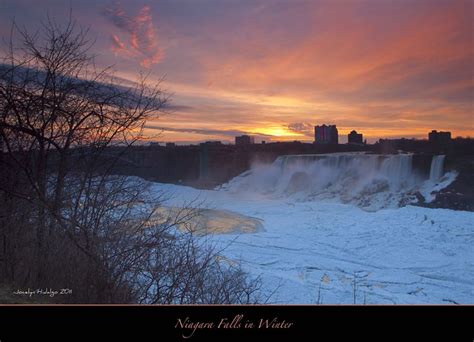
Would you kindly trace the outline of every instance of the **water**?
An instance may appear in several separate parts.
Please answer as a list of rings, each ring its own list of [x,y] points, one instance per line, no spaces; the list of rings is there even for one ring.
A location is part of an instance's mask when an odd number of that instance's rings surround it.
[[[432,182],[441,178],[443,174],[444,156],[434,156],[432,161],[429,180],[416,172],[412,166],[413,154],[382,155],[358,153],[337,153],[333,154],[309,155],[296,155],[280,156],[273,164],[254,165],[251,170],[235,178],[221,188],[234,193],[253,193],[277,198],[287,197],[299,201],[336,200],[345,203],[351,203],[368,210],[378,210],[383,208],[398,207],[417,200],[415,195],[419,189],[425,188],[428,181]]]
[[[443,174],[444,169],[444,165],[445,155],[439,155],[437,156],[433,156],[431,164],[430,173],[430,174],[429,178],[431,182],[436,182],[440,180]]]

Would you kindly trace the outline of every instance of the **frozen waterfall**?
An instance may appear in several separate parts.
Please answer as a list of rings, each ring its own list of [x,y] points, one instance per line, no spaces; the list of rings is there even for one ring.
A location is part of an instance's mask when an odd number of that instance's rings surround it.
[[[444,165],[445,155],[436,155],[438,156],[433,156],[430,169],[430,176],[429,178],[431,182],[435,182],[439,180],[442,176],[443,175]]]
[[[382,155],[359,153],[336,153],[332,154],[306,155],[294,155],[280,156],[271,164],[255,165],[248,171],[233,179],[220,188],[235,193],[242,193],[260,195],[275,198],[291,198],[297,201],[336,200],[346,203],[353,203],[367,210],[376,210],[389,207],[398,207],[417,200],[415,195],[421,188],[426,189],[428,183],[432,184],[434,180],[439,180],[443,175],[444,156],[433,156],[429,176],[418,171],[413,168],[413,154]]]

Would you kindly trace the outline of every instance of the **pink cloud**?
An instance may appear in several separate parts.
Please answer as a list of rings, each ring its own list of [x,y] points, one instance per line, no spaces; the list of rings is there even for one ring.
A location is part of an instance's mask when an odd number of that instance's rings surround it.
[[[111,36],[113,45],[112,50],[115,52],[119,52],[126,49],[124,44],[117,35],[113,34]]]
[[[158,50],[154,55],[148,58],[143,59],[140,64],[144,67],[146,68],[150,68],[151,66],[151,65],[159,63],[162,59],[163,58],[163,54],[161,50]]]
[[[114,53],[139,59],[142,66],[148,68],[160,62],[164,56],[164,52],[160,49],[156,30],[151,12],[151,8],[147,6],[142,7],[136,16],[129,16],[117,2],[113,7],[108,7],[103,10],[103,14],[119,31],[111,34],[112,44],[113,42],[112,50]]]

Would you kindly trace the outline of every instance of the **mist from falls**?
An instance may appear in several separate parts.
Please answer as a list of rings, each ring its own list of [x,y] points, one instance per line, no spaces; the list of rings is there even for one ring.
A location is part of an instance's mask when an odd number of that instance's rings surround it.
[[[439,191],[439,182],[443,177],[445,156],[433,156],[429,176],[418,171],[413,168],[413,154],[382,155],[358,153],[335,153],[316,155],[296,155],[280,156],[271,164],[256,164],[250,169],[221,187],[222,190],[236,193],[261,195],[272,198],[290,198],[297,201],[336,200],[345,203],[352,203],[366,210],[374,211],[384,208],[395,208],[417,201],[417,194],[422,193],[432,194],[430,190],[436,184]]]

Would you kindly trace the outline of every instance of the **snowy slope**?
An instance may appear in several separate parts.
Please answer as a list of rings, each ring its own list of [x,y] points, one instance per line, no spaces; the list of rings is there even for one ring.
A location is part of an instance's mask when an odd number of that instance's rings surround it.
[[[409,206],[372,212],[365,211],[353,205],[330,202],[324,200],[300,202],[287,198],[270,199],[263,195],[222,191],[198,190],[182,186],[154,183],[153,189],[173,194],[166,204],[174,207],[197,198],[208,208],[228,210],[263,220],[265,231],[249,234],[233,234],[213,235],[211,239],[220,246],[227,248],[223,252],[228,258],[241,260],[245,269],[253,275],[262,276],[266,293],[275,292],[270,299],[270,303],[305,303],[309,304],[352,303],[364,303],[474,303],[474,213],[441,209],[432,209]]]

